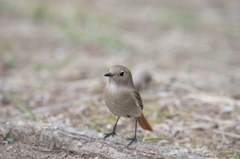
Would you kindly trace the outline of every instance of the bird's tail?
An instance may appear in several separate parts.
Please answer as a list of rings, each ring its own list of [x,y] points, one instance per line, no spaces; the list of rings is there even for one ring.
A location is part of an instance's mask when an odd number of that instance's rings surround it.
[[[138,122],[143,129],[146,130],[153,132],[153,130],[151,126],[148,122],[142,112],[142,116],[137,118]]]

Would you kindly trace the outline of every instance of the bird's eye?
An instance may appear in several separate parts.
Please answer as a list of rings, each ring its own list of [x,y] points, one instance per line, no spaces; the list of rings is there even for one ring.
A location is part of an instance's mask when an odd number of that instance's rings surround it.
[[[124,72],[122,72],[121,71],[120,76],[124,76]]]

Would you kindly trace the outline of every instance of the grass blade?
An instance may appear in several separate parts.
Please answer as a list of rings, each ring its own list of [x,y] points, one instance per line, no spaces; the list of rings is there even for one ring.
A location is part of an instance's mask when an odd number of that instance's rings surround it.
[[[68,117],[73,115],[74,114],[69,114],[53,122],[57,122],[65,119],[68,118]]]
[[[235,153],[237,153],[237,157],[240,159],[240,154],[239,156],[238,152]]]
[[[95,128],[98,132],[102,132],[102,130],[93,124],[84,122],[86,124]]]
[[[5,137],[1,134],[0,133],[0,137],[4,138]]]
[[[165,138],[146,138],[148,139],[144,139],[144,141],[148,141],[161,140],[166,140],[170,142],[174,142],[170,140]]]
[[[38,122],[42,121],[34,114],[36,113],[34,113],[28,108],[21,103],[13,94],[14,93],[9,93],[9,97],[16,103],[17,103],[18,106],[22,109],[28,112],[30,116],[34,118],[37,122]]]
[[[227,156],[235,158],[239,158],[240,157],[228,154],[224,154]]]
[[[10,130],[9,130],[4,138],[4,140],[9,136],[13,128],[14,127],[10,128]]]

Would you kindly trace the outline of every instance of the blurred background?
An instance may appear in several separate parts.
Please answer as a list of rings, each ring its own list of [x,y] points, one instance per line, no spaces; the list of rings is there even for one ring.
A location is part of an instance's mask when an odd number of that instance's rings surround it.
[[[110,131],[116,119],[108,110],[102,99],[102,89],[109,80],[103,76],[111,66],[119,64],[127,67],[133,72],[135,83],[139,90],[144,102],[144,113],[154,129],[153,133],[145,132],[139,126],[138,133],[139,139],[156,138],[162,137],[174,141],[146,141],[159,146],[165,146],[182,150],[190,153],[207,157],[222,157],[236,152],[240,145],[240,57],[240,1],[208,0],[197,1],[185,0],[180,1],[164,0],[120,0],[115,1],[107,0],[98,1],[92,0],[71,0],[67,1],[59,0],[23,0],[19,1],[7,0],[0,0],[0,118],[13,118],[33,120],[49,123],[58,122],[72,125],[77,128],[96,130],[90,123],[96,126],[104,132]],[[117,128],[117,134],[131,136],[134,132],[134,122],[122,118]]]

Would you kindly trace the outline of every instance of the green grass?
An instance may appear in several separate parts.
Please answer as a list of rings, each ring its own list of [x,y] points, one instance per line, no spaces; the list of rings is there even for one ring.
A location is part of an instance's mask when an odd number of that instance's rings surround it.
[[[16,58],[12,58],[8,60],[7,61],[6,63],[9,68],[16,68],[19,64],[19,60]]]
[[[192,14],[182,10],[173,9],[167,8],[169,9],[161,8],[159,12],[156,15],[155,20],[157,24],[165,26],[177,26],[185,28],[191,28],[197,26],[196,16],[195,18],[193,14]]]
[[[13,128],[14,127],[10,128],[10,129],[5,136],[2,134],[0,134],[0,137],[4,138],[3,139],[3,141],[7,140],[8,142],[13,143],[14,142],[14,138],[8,137],[10,134]]]
[[[41,21],[48,21],[52,20],[52,17],[49,13],[47,7],[41,4],[37,4],[34,9],[32,14],[33,18]]]
[[[165,140],[170,142],[174,142],[172,140],[164,138],[150,138],[144,139],[144,138],[140,140],[145,142],[146,141],[152,141]]]
[[[16,12],[18,8],[14,5],[16,4],[6,1],[0,1],[0,12],[7,13],[12,13]]]
[[[132,50],[133,48],[128,44],[123,41],[118,37],[112,36],[114,35],[105,34],[104,35],[100,35],[100,36],[96,38],[97,41],[100,45],[105,51],[109,52],[113,50]]]
[[[5,66],[8,68],[16,68],[20,66],[21,63],[22,65],[22,61],[21,57],[14,55],[9,50],[5,49],[3,49],[3,53],[2,53],[1,57],[4,62]],[[0,46],[0,47],[4,47],[2,46]]]
[[[111,117],[106,118],[104,117],[100,118],[98,117],[94,118],[94,117],[90,119],[90,122],[95,123],[99,122],[100,120],[102,124],[110,124],[108,123],[113,124],[116,122],[116,118],[113,116]]]
[[[101,17],[92,13],[86,11],[80,8],[79,11],[76,11],[74,19],[73,17],[69,18],[75,20],[65,20],[64,19],[65,23],[59,27],[61,27],[61,31],[63,35],[65,38],[74,42],[80,43],[81,45],[85,45],[92,44],[98,46],[99,46],[101,52],[106,53],[116,52],[123,51],[129,51],[128,53],[133,51],[134,50],[132,46],[127,43],[123,40],[117,34],[113,34],[113,31],[118,29],[118,25],[117,25],[106,17]]]
[[[12,100],[22,109],[27,112],[30,116],[30,117],[34,118],[37,122],[43,121],[41,119],[37,117],[35,113],[34,113],[21,102],[15,97],[14,93],[9,93],[8,95],[10,98]]]
[[[69,114],[53,122],[58,122],[64,120],[69,117],[73,115],[74,114]]]
[[[229,157],[236,158],[240,159],[240,155],[236,152],[237,155],[236,155],[224,154]]]
[[[239,108],[236,112],[240,114],[240,110]]]
[[[102,130],[100,128],[93,124],[84,122],[86,124],[89,126],[94,127],[98,132],[102,132]]]
[[[72,26],[65,26],[62,30],[63,35],[70,40],[84,44],[84,45],[89,44],[93,44],[97,45],[102,49],[104,53],[109,53],[111,52],[124,50],[133,51],[133,47],[126,43],[118,37],[109,33],[99,30],[99,31],[93,27],[83,29],[83,30],[78,29]]]
[[[39,63],[35,64],[35,70],[39,71],[45,69],[51,71],[60,69],[68,65],[78,58],[78,55],[76,54],[70,54],[70,55],[63,59],[63,60],[56,63],[51,64],[47,65],[48,64]]]

